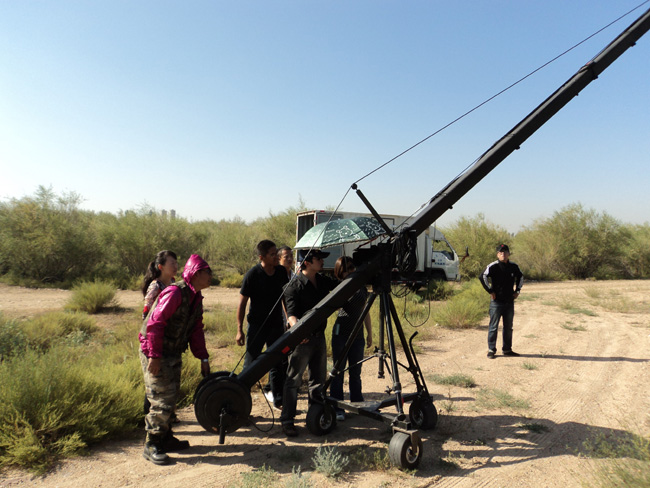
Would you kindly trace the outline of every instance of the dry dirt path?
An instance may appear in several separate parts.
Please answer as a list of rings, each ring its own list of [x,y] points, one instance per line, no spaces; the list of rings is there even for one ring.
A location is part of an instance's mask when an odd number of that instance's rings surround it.
[[[648,436],[650,430],[650,281],[527,283],[515,315],[514,347],[522,357],[486,359],[486,321],[477,329],[454,331],[436,328],[431,338],[420,342],[419,360],[441,417],[435,430],[423,432],[424,454],[420,467],[414,474],[394,470],[354,470],[334,482],[312,472],[312,486],[371,487],[383,486],[408,487],[573,487],[594,486],[598,471],[607,461],[579,456],[585,441],[601,435],[613,440],[629,431]],[[300,437],[289,440],[284,437],[258,391],[253,393],[253,413],[258,428],[271,431],[264,433],[249,425],[228,436],[224,445],[197,425],[191,408],[181,412],[182,423],[175,429],[178,436],[191,441],[192,449],[175,455],[173,465],[157,467],[141,458],[142,436],[94,446],[86,457],[64,461],[45,477],[34,478],[24,473],[10,472],[0,476],[0,486],[71,487],[164,486],[227,487],[241,479],[241,474],[267,464],[286,482],[295,464],[311,473],[314,452],[319,445],[335,445],[350,456],[365,455],[366,459],[385,450],[391,435],[384,425],[358,417],[349,418],[326,437],[314,437],[303,427],[304,413],[298,419]],[[61,307],[67,292],[0,287],[0,310],[9,315],[24,315]],[[388,381],[377,379],[375,360],[366,363],[363,372],[364,390],[369,398],[382,397]],[[475,388],[440,386],[430,379],[433,375],[466,374],[476,382]],[[206,308],[216,303],[235,305],[238,293],[215,288],[206,295]],[[118,298],[123,307],[138,307],[140,298],[133,292],[122,292]],[[413,384],[402,374],[405,392],[413,391]],[[306,410],[304,398],[298,408]]]

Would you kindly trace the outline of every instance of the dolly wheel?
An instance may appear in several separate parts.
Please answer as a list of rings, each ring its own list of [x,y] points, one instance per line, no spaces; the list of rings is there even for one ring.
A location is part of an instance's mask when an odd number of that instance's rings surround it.
[[[332,406],[325,404],[313,403],[309,406],[306,418],[306,425],[308,429],[312,434],[321,436],[329,433],[336,427],[336,417],[334,409]]]
[[[423,447],[421,439],[418,436],[416,446],[412,445],[411,436],[402,432],[396,432],[393,436],[390,442],[388,452],[391,463],[395,466],[402,469],[413,469],[417,467],[422,456]]]
[[[415,429],[420,429],[424,430],[433,429],[437,424],[438,414],[435,405],[429,401],[416,400],[411,403],[409,410],[409,417]]]

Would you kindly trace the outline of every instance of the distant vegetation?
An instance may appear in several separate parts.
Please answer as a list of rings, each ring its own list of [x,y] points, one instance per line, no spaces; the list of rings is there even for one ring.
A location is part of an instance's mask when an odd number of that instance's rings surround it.
[[[256,262],[254,247],[259,240],[269,238],[279,245],[295,245],[295,213],[306,209],[302,202],[281,212],[247,222],[237,217],[229,220],[192,222],[182,217],[174,217],[147,206],[114,214],[80,210],[81,196],[74,193],[57,194],[50,188],[40,187],[34,195],[0,203],[0,275],[4,282],[29,286],[70,287],[80,281],[109,281],[122,288],[136,288],[150,260],[161,249],[171,249],[179,255],[181,267],[192,252],[202,255],[212,266],[217,280],[222,280],[231,286],[238,286],[238,277]],[[478,277],[487,264],[495,259],[495,245],[500,242],[509,243],[513,261],[518,263],[528,279],[642,279],[650,276],[650,224],[632,225],[622,223],[605,213],[600,214],[579,204],[573,204],[560,210],[547,219],[538,220],[515,235],[485,220],[484,216],[462,217],[454,224],[441,229],[460,254],[468,246],[470,255],[460,266],[463,279]]]

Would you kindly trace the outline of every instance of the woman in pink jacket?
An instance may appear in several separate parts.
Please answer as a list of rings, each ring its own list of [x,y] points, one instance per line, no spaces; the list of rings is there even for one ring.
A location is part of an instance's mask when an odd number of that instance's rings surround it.
[[[143,371],[146,394],[151,406],[149,412],[145,417],[145,427],[147,435],[143,456],[155,464],[166,464],[170,461],[166,453],[189,448],[189,442],[180,440],[173,436],[170,424],[170,417],[175,408],[179,389],[183,353],[189,346],[194,356],[201,360],[201,371],[204,376],[210,373],[208,353],[206,349],[202,318],[203,312],[201,291],[211,285],[212,272],[207,262],[194,253],[188,260],[183,271],[183,280],[172,284],[164,289],[157,298],[152,310],[143,324],[139,338],[141,346],[140,357]]]

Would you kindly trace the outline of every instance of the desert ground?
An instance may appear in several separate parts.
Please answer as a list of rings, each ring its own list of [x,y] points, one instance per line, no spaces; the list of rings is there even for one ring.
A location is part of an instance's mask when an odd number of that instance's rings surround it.
[[[352,415],[324,437],[313,436],[304,426],[307,398],[302,394],[298,408],[303,411],[297,420],[300,437],[286,439],[277,421],[278,411],[270,410],[259,391],[253,389],[252,423],[227,436],[224,444],[197,424],[192,407],[180,411],[181,423],[175,427],[176,436],[190,441],[191,449],[173,455],[172,465],[158,467],[142,459],[143,432],[91,447],[85,456],[59,462],[46,476],[35,477],[26,472],[11,470],[0,473],[0,487],[32,486],[45,488],[148,486],[236,487],[244,474],[264,465],[278,473],[278,486],[285,486],[295,465],[310,476],[311,486],[362,487],[573,487],[596,486],[611,460],[585,456],[586,444],[600,438],[614,444],[629,433],[650,436],[650,281],[583,282],[527,283],[516,306],[513,348],[522,356],[486,359],[487,317],[476,329],[450,330],[432,326],[426,340],[415,339],[420,364],[439,413],[436,429],[421,431],[424,455],[417,470],[405,472],[371,460],[383,457],[392,433],[383,423]],[[62,290],[37,290],[0,286],[0,311],[10,317],[24,317],[62,307],[70,293]],[[357,460],[353,467],[334,481],[314,471],[312,459],[318,446],[337,446],[339,451]],[[363,384],[367,399],[383,399],[390,380],[377,378],[376,358],[363,365]],[[206,291],[205,308],[220,304],[235,308],[238,291],[214,288]],[[469,388],[437,384],[433,377],[459,374],[472,378],[476,386]],[[141,297],[137,292],[120,291],[117,297],[121,307],[139,309]],[[404,392],[414,391],[414,382],[405,371],[400,372]],[[218,369],[220,350],[211,351],[213,371]],[[410,337],[414,330],[405,323],[405,334]],[[360,458],[367,459],[366,467],[360,467]]]

